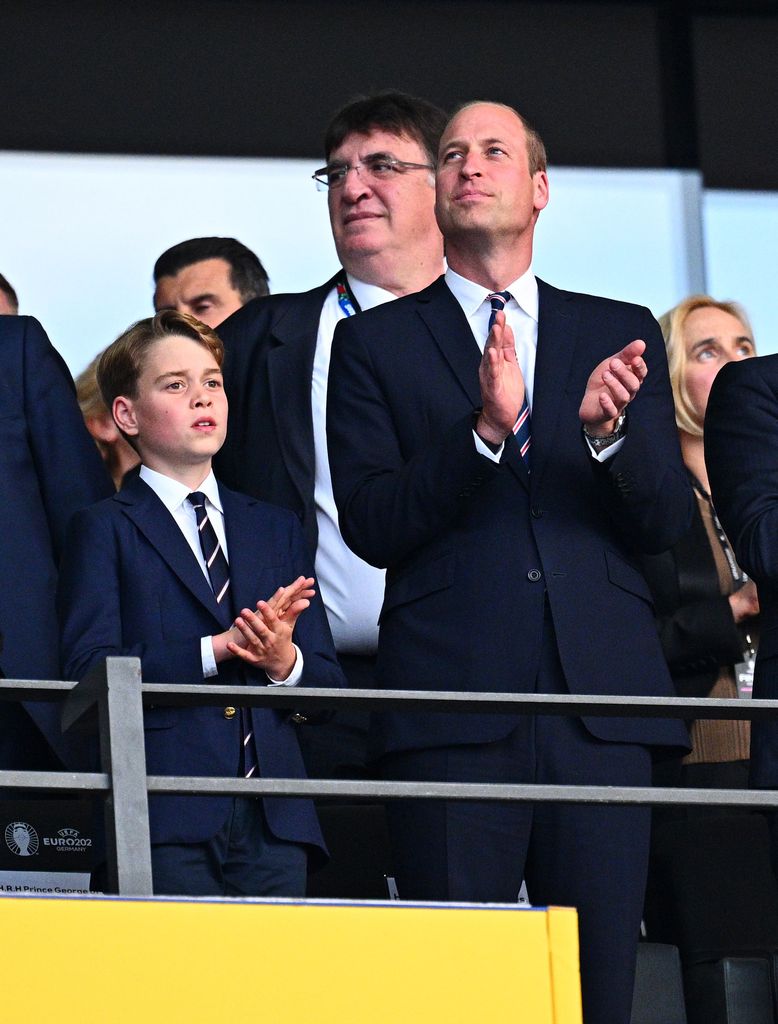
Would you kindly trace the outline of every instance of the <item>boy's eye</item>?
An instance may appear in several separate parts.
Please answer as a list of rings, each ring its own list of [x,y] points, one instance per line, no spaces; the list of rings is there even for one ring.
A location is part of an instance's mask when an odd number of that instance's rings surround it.
[[[212,379],[205,382],[208,388],[216,390],[222,388],[222,381],[216,379]]]
[[[184,387],[183,382],[179,381],[172,381],[167,385],[167,389],[175,391],[181,390]]]

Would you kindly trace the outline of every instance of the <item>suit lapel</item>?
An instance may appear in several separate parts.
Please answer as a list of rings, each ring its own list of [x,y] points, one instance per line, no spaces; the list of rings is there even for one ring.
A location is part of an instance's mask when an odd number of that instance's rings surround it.
[[[549,456],[556,448],[555,434],[560,412],[565,404],[562,400],[574,359],[578,330],[579,311],[566,294],[538,280],[539,296],[539,323],[532,412],[532,476],[537,482]]]
[[[212,589],[199,564],[176,522],[151,488],[139,476],[128,481],[114,499],[122,504],[125,513],[179,580],[212,615],[220,625],[228,625],[231,621],[231,608],[217,605]]]
[[[335,282],[334,278],[324,285],[301,296],[283,311],[272,327],[274,347],[268,354],[268,380],[276,435],[288,473],[300,495],[303,506],[307,504],[306,497],[313,492],[315,469],[313,427],[311,405],[311,379],[320,317],[324,300]],[[256,410],[257,415],[263,415],[262,410]]]
[[[481,357],[479,349],[463,311],[445,283],[445,279],[441,276],[427,288],[417,294],[418,310],[422,320],[453,372],[456,379],[473,407],[480,407],[481,399],[478,381],[478,369]]]
[[[219,489],[225,520],[225,529],[228,549],[230,553],[230,572],[231,586],[236,614],[244,607],[254,609],[258,598],[266,599],[272,595],[257,593],[257,552],[264,552],[263,538],[249,527],[248,509],[257,504],[257,500],[230,490],[220,484]]]
[[[284,586],[292,582],[293,578],[283,578],[277,566],[285,561],[283,553],[275,550],[263,534],[256,506],[260,503],[258,499],[233,491],[220,484],[219,488],[225,519],[227,546],[230,553],[230,576],[235,615],[243,608],[255,610],[258,599],[268,600],[279,586]]]
[[[442,276],[426,289],[418,294],[419,314],[453,372],[473,408],[480,408],[482,404],[478,374],[481,352],[463,311],[445,283]],[[508,466],[525,488],[529,486],[529,475],[514,437],[510,435],[506,440],[502,463]]]

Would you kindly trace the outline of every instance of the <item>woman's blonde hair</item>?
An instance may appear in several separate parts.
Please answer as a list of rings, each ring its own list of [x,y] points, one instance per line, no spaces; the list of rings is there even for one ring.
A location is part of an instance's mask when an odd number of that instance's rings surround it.
[[[678,429],[690,435],[699,437],[703,436],[703,424],[694,409],[687,390],[685,380],[687,361],[687,354],[683,336],[684,325],[690,314],[698,309],[713,308],[728,313],[736,318],[744,327],[753,342],[753,333],[747,314],[741,305],[733,301],[720,301],[704,294],[697,294],[688,297],[660,317],[659,322],[666,346],[669,371],[675,406],[676,422]]]

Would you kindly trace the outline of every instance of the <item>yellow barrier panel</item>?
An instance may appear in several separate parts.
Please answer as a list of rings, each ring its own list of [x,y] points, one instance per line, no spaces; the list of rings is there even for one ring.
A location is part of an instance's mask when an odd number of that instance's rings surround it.
[[[460,1024],[581,1024],[576,913],[563,907],[544,910],[502,906],[316,903],[279,901],[229,902],[11,897],[0,897],[0,926],[3,938],[1,994],[3,1019],[64,1024],[111,1024],[270,1021],[274,1024]]]

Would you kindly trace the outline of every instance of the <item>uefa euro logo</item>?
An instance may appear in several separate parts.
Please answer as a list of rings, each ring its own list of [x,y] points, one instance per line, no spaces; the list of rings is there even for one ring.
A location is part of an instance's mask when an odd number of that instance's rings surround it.
[[[37,854],[39,847],[39,838],[35,829],[26,822],[16,821],[7,825],[4,835],[6,843],[11,852],[19,856],[25,857]]]

